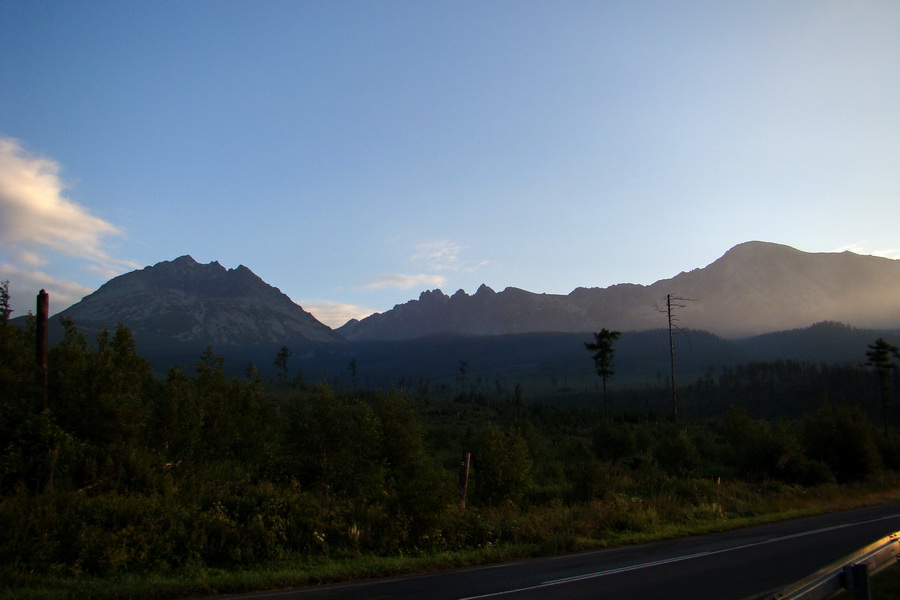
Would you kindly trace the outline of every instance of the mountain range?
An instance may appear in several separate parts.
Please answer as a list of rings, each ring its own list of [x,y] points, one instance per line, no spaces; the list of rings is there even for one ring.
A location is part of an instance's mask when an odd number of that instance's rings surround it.
[[[440,333],[455,333],[473,335],[497,335],[545,331],[568,332],[598,331],[603,328],[625,331],[644,331],[666,326],[666,296],[675,297],[676,316],[681,326],[705,330],[731,339],[808,326],[821,321],[836,321],[859,327],[900,327],[900,261],[851,253],[806,253],[784,245],[762,242],[746,242],[731,249],[712,264],[649,285],[621,284],[605,288],[578,288],[567,295],[539,294],[511,287],[498,293],[483,284],[472,296],[460,290],[449,297],[440,290],[424,291],[419,298],[358,321],[351,321],[336,330],[347,340],[402,340]]]
[[[845,252],[809,254],[783,245],[752,241],[734,247],[710,265],[650,285],[622,284],[604,288],[578,288],[566,295],[540,294],[510,287],[498,293],[483,284],[472,296],[461,290],[449,297],[439,290],[423,291],[419,298],[332,330],[243,265],[229,270],[218,263],[200,264],[188,255],[118,276],[61,313],[90,335],[121,323],[132,329],[139,351],[162,369],[171,364],[191,365],[209,344],[238,370],[251,361],[266,371],[279,347],[288,346],[293,352],[292,366],[315,378],[338,380],[346,375],[348,361],[358,361],[361,373],[380,385],[417,376],[453,380],[461,362],[468,362],[471,374],[484,379],[544,372],[591,378],[590,362],[579,358],[591,332],[606,328],[624,331],[620,346],[621,379],[655,377],[667,360],[665,296],[675,296],[677,326],[693,332],[686,341],[697,371],[716,363],[779,358],[837,361],[860,360],[867,341],[884,334],[896,341],[900,320],[900,261]],[[50,326],[51,342],[62,337],[61,319],[53,318]],[[810,327],[825,322],[846,325]]]

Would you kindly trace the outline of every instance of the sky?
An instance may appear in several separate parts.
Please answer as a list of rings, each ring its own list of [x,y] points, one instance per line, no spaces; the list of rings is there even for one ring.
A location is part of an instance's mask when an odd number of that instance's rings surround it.
[[[0,280],[8,280],[15,317],[33,311],[36,292],[48,289],[52,314],[76,302],[114,276],[184,255],[230,268],[243,264],[329,326],[389,309],[431,289],[474,291],[482,284],[555,294],[622,283],[649,284],[711,263],[736,244],[752,240],[782,243],[810,253],[846,250],[900,259],[900,1],[728,1],[333,0],[49,1],[0,1]]]

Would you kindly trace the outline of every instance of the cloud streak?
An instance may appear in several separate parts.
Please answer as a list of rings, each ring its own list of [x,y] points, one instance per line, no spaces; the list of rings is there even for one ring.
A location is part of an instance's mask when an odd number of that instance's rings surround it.
[[[900,249],[885,249],[870,251],[865,248],[862,243],[851,243],[836,249],[835,252],[849,251],[857,254],[870,255],[893,259],[900,259]]]
[[[430,269],[437,271],[450,270],[452,271],[459,270],[461,266],[459,255],[462,249],[460,246],[448,240],[439,240],[423,243],[418,245],[415,253],[412,258],[413,261],[425,262]]]
[[[388,274],[366,281],[363,287],[366,289],[383,289],[387,288],[404,289],[409,289],[423,284],[430,285],[440,286],[444,284],[447,279],[443,276],[432,274]]]
[[[119,228],[91,214],[83,207],[63,196],[64,186],[59,176],[59,165],[53,160],[29,155],[16,140],[0,137],[0,234],[4,248],[39,245],[46,246],[69,256],[103,262],[120,262],[109,257],[102,249],[102,238],[123,233]]]
[[[36,312],[36,297],[39,289],[50,290],[51,313],[54,313],[79,301],[85,296],[91,293],[92,289],[77,283],[54,277],[41,270],[35,269],[21,269],[10,263],[0,264],[0,280],[10,280],[11,303],[16,317],[24,315],[29,311]]]
[[[352,319],[356,319],[360,320],[374,313],[374,310],[364,308],[360,306],[329,301],[312,301],[301,303],[302,308],[312,314],[318,320],[322,323],[332,328],[337,328],[345,324]]]
[[[399,273],[386,274],[364,281],[361,285],[362,289],[369,290],[380,290],[391,289],[408,290],[414,288],[436,288],[445,287],[456,274],[463,272],[470,272],[488,263],[485,262],[474,264],[468,263],[461,258],[463,247],[447,239],[440,239],[418,244],[409,259],[410,263],[417,263],[417,267],[426,269],[426,272],[417,274]]]
[[[109,277],[137,265],[110,256],[104,249],[104,242],[108,237],[124,235],[120,228],[92,214],[84,207],[65,196],[65,186],[60,176],[60,166],[55,160],[30,155],[16,139],[0,136],[0,261],[0,277],[10,280],[11,294],[17,290],[30,296],[30,289],[39,285],[51,292],[51,303],[58,308],[67,306],[92,290],[83,285],[51,275],[49,267],[59,255],[80,263],[83,269]]]
[[[475,263],[463,260],[460,256],[465,248],[447,239],[442,239],[419,244],[410,260],[417,262],[424,262],[429,269],[435,271],[460,272],[470,272],[488,264],[488,260]]]

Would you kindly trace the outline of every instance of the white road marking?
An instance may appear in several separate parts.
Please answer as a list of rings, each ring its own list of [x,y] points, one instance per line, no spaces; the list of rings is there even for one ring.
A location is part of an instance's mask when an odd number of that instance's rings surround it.
[[[698,553],[643,563],[612,569],[588,573],[561,579],[545,581],[534,585],[480,595],[466,597],[458,600],[475,600],[496,597],[543,588],[556,586],[578,581],[586,580],[667,564],[690,560],[705,556],[710,556],[767,544],[794,538],[798,538],[841,529],[890,519],[897,518],[900,514],[896,514],[864,521],[827,527],[809,531],[786,535],[723,549]]]
[[[502,596],[520,592],[544,588],[621,573],[708,556],[719,554],[794,538],[803,537],[859,525],[897,518],[900,513],[858,522],[827,527],[814,530],[781,536],[733,547],[658,560],[608,570],[593,572],[561,579],[545,581],[535,585],[480,595],[462,598],[458,600],[475,600]],[[305,589],[298,589],[275,591],[242,595],[228,595],[229,600],[255,599],[321,592],[321,587],[310,587]],[[411,576],[405,576],[361,582],[351,582],[329,586],[332,589],[350,587],[368,586],[391,581],[429,577],[430,573]],[[485,565],[464,570],[468,571],[485,570],[505,567],[527,561],[515,561],[511,563],[502,563],[494,565]],[[620,548],[606,548],[580,554],[603,554],[613,552]],[[558,559],[570,558],[572,555],[552,557]]]

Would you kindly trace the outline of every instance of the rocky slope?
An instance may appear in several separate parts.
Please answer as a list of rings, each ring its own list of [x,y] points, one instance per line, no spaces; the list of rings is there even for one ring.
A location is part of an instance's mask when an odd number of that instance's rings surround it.
[[[578,288],[568,295],[538,294],[510,287],[498,294],[483,284],[472,296],[461,290],[450,297],[438,290],[424,292],[418,297],[389,311],[346,324],[336,331],[349,340],[400,340],[447,332],[475,335],[493,335],[547,331],[570,332],[599,331],[602,327],[624,331],[643,331],[666,326],[665,307],[667,295],[685,299],[675,313],[680,327],[708,330],[722,336],[734,338],[808,326],[821,321],[837,321],[858,327],[900,327],[900,261],[851,253],[806,253],[783,245],[761,242],[739,244],[708,266],[648,285],[622,284],[604,288]]]
[[[118,322],[128,326],[142,345],[183,344],[195,346],[210,344],[215,347],[264,345],[340,341],[340,336],[292,301],[278,289],[266,283],[245,266],[227,270],[217,262],[202,265],[189,256],[183,256],[172,261],[167,261],[114,278],[76,304],[61,312],[60,316],[71,318],[79,328],[89,331],[114,327]]]

